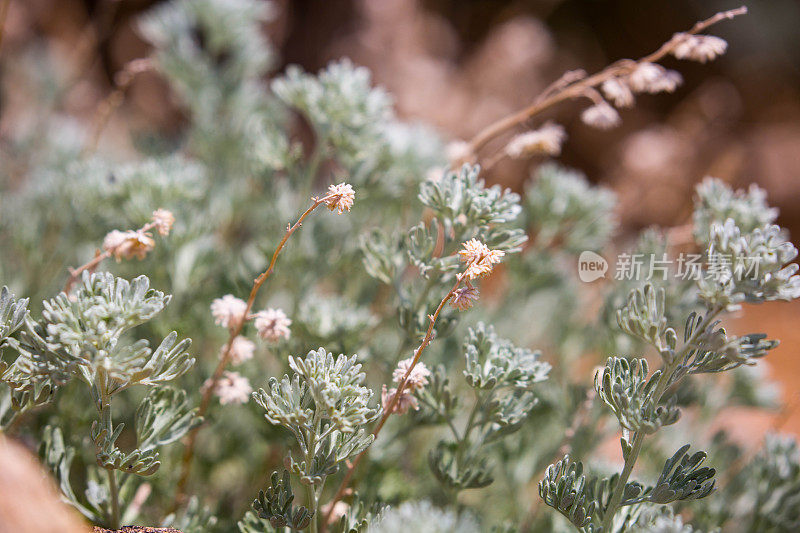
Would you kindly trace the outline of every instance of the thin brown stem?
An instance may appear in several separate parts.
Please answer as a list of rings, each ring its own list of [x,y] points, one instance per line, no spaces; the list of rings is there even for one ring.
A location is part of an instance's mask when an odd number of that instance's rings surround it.
[[[114,88],[110,94],[98,105],[92,123],[92,128],[89,140],[82,153],[84,157],[92,153],[96,150],[100,136],[108,123],[115,110],[122,104],[126,92],[136,75],[150,70],[153,67],[149,59],[137,59],[128,62],[122,71],[117,74],[114,79]]]
[[[84,271],[92,272],[97,268],[102,261],[111,257],[114,253],[116,249],[111,249],[103,251],[98,250],[96,250],[94,258],[86,263],[77,268],[69,268],[70,275],[64,286],[63,292],[69,294],[72,287]],[[146,232],[152,229],[157,225],[153,222],[149,222],[140,228],[137,232]]]
[[[293,233],[301,226],[306,217],[318,207],[336,195],[330,195],[322,198],[314,198],[312,204],[298,219],[293,225],[288,225],[287,230],[273,254],[267,269],[255,279],[247,301],[245,309],[240,319],[234,322],[229,331],[229,336],[220,359],[208,385],[204,389],[200,404],[196,416],[204,416],[207,412],[216,387],[231,359],[231,350],[235,339],[241,332],[248,318],[250,318],[255,299],[260,289],[272,273],[280,253]],[[182,458],[181,474],[177,486],[172,510],[174,511],[181,503],[184,498],[195,450],[197,437],[202,426],[197,426],[189,434]]]
[[[524,123],[532,117],[561,102],[584,95],[587,89],[596,87],[609,79],[632,72],[635,67],[642,63],[654,62],[658,61],[674,50],[676,46],[684,41],[688,35],[694,35],[723,20],[747,13],[747,8],[743,6],[739,8],[719,13],[703,21],[697,22],[688,32],[676,34],[657,50],[637,61],[629,60],[619,60],[598,73],[572,81],[565,75],[546,90],[528,107],[518,112],[503,118],[491,124],[478,133],[469,143],[471,152],[475,154],[491,140],[507,131]]]
[[[439,316],[446,303],[450,300],[465,278],[463,274],[457,276],[456,282],[438,305],[433,314],[429,315],[429,325],[422,341],[414,353],[413,359],[398,386],[388,405],[384,409],[383,414],[371,434],[376,438],[393,412],[406,386],[409,377],[420,360],[423,352],[432,340],[434,327]],[[358,454],[354,460],[348,464],[348,469],[331,501],[327,504],[328,510],[323,521],[323,532],[331,517],[335,504],[344,496],[355,470],[369,449],[369,447]]]

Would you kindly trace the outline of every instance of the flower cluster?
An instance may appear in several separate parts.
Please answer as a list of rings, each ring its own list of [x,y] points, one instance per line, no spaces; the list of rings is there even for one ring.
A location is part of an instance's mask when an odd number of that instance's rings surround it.
[[[563,126],[550,122],[546,122],[541,128],[516,135],[506,146],[505,150],[507,155],[512,158],[517,159],[537,154],[543,154],[555,156],[560,154],[562,145],[567,136]]]
[[[237,372],[225,371],[220,378],[216,381],[213,392],[219,399],[220,403],[224,405],[231,404],[242,404],[247,402],[253,390],[248,379]],[[213,382],[211,378],[204,382],[202,390],[204,391],[211,387]]]
[[[419,406],[418,402],[414,394],[423,390],[428,383],[428,379],[432,374],[423,362],[418,362],[415,366],[413,363],[414,357],[399,361],[397,368],[393,372],[393,382],[399,385],[403,382],[403,378],[408,375],[402,392],[398,398],[392,411],[394,414],[405,414],[410,409],[418,410]],[[382,391],[382,403],[384,410],[388,410],[393,398],[397,392],[397,388],[388,389],[384,384]]]
[[[247,308],[246,302],[230,294],[228,294],[220,298],[215,299],[211,305],[211,312],[216,324],[226,328],[235,328],[242,321]]]
[[[168,236],[175,221],[174,215],[166,209],[159,209],[153,212],[151,222],[138,230],[131,230],[125,231],[113,230],[105,236],[102,247],[105,252],[114,256],[117,261],[134,258],[143,259],[155,246],[153,235],[148,230],[154,227],[161,236]]]
[[[293,323],[282,310],[278,309],[268,308],[268,309],[260,311],[255,314],[255,326],[259,336],[263,339],[268,341],[275,342],[282,338],[287,339],[291,336],[289,327]]]
[[[483,277],[489,274],[493,269],[494,265],[500,262],[505,253],[500,250],[492,250],[485,244],[477,239],[473,238],[463,244],[463,248],[458,253],[462,261],[467,264],[464,274],[468,280],[472,280]]]
[[[713,60],[727,51],[727,42],[719,37],[707,35],[695,35],[679,34],[675,37],[681,41],[677,44],[672,52],[676,58],[697,61],[703,63]]]
[[[355,194],[354,190],[351,185],[345,183],[341,183],[336,185],[330,185],[326,196],[327,200],[325,202],[330,211],[338,210],[338,214],[342,214],[346,211],[349,212],[354,202]]]
[[[113,230],[106,235],[103,242],[103,249],[114,256],[117,261],[134,258],[140,259],[144,259],[148,253],[154,248],[155,243],[150,232],[139,230],[133,230],[125,231]]]

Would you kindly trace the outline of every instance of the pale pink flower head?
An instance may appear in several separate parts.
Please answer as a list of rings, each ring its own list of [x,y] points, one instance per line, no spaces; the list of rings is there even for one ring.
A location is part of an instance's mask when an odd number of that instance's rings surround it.
[[[168,236],[175,221],[175,217],[169,210],[163,209],[158,209],[152,213],[152,222],[160,236]]]
[[[354,190],[351,185],[345,183],[341,183],[337,185],[330,185],[326,197],[329,197],[325,202],[330,211],[338,210],[338,214],[342,214],[346,211],[349,212],[354,202],[355,194]]]
[[[428,377],[432,374],[423,362],[418,362],[413,368],[410,373],[406,383],[405,390],[412,392],[423,389],[428,383]],[[400,361],[397,367],[393,372],[393,381],[398,384],[401,383],[403,378],[411,367],[414,358],[412,357]]]
[[[643,62],[636,67],[627,79],[628,85],[636,92],[645,92],[653,94],[664,92],[673,92],[682,83],[682,77],[678,72],[665,69],[661,66],[655,63]]]
[[[255,344],[249,339],[240,335],[235,337],[231,345],[230,352],[230,362],[234,365],[238,365],[253,358],[255,348]],[[223,357],[227,344],[221,348],[220,356]]]
[[[680,43],[676,45],[672,52],[676,58],[697,61],[703,63],[713,60],[727,51],[727,42],[719,37],[707,35],[686,35]]]
[[[449,142],[445,147],[445,155],[451,166],[457,166],[470,161],[475,157],[468,142],[460,140]]]
[[[614,108],[605,101],[602,101],[584,110],[581,115],[583,122],[596,128],[604,130],[610,129],[618,125],[621,121],[619,114]]]
[[[142,259],[155,247],[155,242],[149,232],[139,230],[121,232],[123,231],[113,230],[104,237],[103,249],[113,255],[117,261],[134,258]]]
[[[541,128],[523,133],[515,136],[508,144],[505,150],[507,155],[512,158],[518,159],[527,156],[538,154],[556,155],[560,154],[562,145],[566,137],[566,133],[563,127],[551,122],[544,124]]]
[[[288,339],[290,336],[290,327],[292,322],[282,310],[270,308],[258,312],[255,316],[255,326],[260,337],[265,340],[274,342],[283,338]]]
[[[634,102],[634,96],[632,91],[626,81],[620,78],[612,78],[603,82],[602,87],[601,86],[604,95],[618,107],[623,108],[631,107]]]
[[[405,389],[401,395],[400,395],[391,412],[393,414],[406,414],[409,409],[419,410],[419,405],[417,399],[412,395],[408,389]],[[388,410],[390,404],[397,390],[396,388],[388,389],[383,384],[381,396],[382,404],[384,411]]]
[[[247,308],[246,302],[229,294],[214,300],[211,305],[211,311],[217,325],[224,327],[231,328],[237,327],[240,323]]]
[[[451,300],[451,306],[461,311],[467,310],[473,306],[474,302],[478,300],[479,296],[479,292],[477,288],[470,286],[462,287],[455,290]]]
[[[225,371],[221,377],[217,382],[213,392],[218,397],[221,404],[242,404],[248,401],[252,392],[252,388],[247,378],[236,372]],[[203,390],[207,390],[211,386],[212,380],[210,379],[203,384]]]
[[[505,253],[499,250],[490,250],[483,242],[473,238],[463,244],[463,248],[458,253],[467,266],[464,274],[469,279],[475,279],[486,275],[492,271],[493,265],[500,262]]]

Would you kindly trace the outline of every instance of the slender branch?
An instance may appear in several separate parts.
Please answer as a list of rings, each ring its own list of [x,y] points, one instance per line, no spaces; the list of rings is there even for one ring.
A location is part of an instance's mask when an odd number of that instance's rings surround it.
[[[638,430],[635,434],[633,443],[613,492],[602,523],[603,531],[609,531],[614,516],[621,502],[625,487],[636,462],[646,436],[644,432]],[[712,322],[722,311],[718,306],[709,311],[676,356],[673,363],[664,367],[653,394],[655,400],[654,405],[658,405],[664,393],[670,384],[670,379],[673,372],[683,361],[689,351]]]
[[[452,297],[465,278],[464,274],[459,274],[454,285],[441,301],[432,315],[429,315],[429,325],[422,341],[416,350],[412,361],[405,373],[389,403],[384,409],[383,413],[372,433],[376,439],[397,404],[404,391],[409,377],[420,360],[423,352],[433,339],[433,333],[434,327],[443,308]],[[348,469],[334,496],[328,505],[328,510],[322,524],[323,532],[332,515],[335,504],[343,497],[353,476],[355,470],[370,448],[366,448],[348,465]]]
[[[127,63],[123,69],[114,78],[114,88],[110,94],[100,103],[96,109],[92,123],[92,128],[89,140],[82,153],[84,157],[92,153],[96,150],[100,136],[110,119],[115,110],[123,103],[125,94],[136,75],[147,71],[152,68],[152,62],[148,59],[135,59]]]
[[[112,529],[116,529],[120,527],[119,491],[116,476],[116,472],[113,468],[107,470],[109,483],[111,506],[111,521],[110,526]]]
[[[111,257],[117,249],[113,248],[103,251],[97,250],[93,259],[77,268],[69,268],[70,275],[64,286],[63,292],[68,294],[74,284],[84,271],[94,271],[102,261]],[[137,232],[146,232],[152,229],[156,226],[156,222],[149,222],[137,230]]]
[[[747,8],[743,6],[739,8],[719,13],[703,21],[697,22],[688,32],[676,34],[656,51],[637,60],[621,60],[614,63],[599,72],[588,77],[579,78],[575,76],[570,77],[568,73],[548,88],[528,107],[518,112],[503,118],[491,124],[478,133],[469,143],[470,151],[475,154],[490,141],[508,130],[521,125],[532,117],[559,103],[573,98],[582,97],[587,90],[598,86],[609,79],[632,72],[639,64],[656,62],[671,52],[690,35],[698,34],[713,25],[723,20],[747,13]]]
[[[240,334],[252,310],[256,297],[260,289],[272,273],[279,255],[294,232],[301,227],[304,220],[313,210],[337,195],[329,195],[321,198],[313,198],[312,204],[298,219],[294,224],[287,226],[287,230],[273,254],[267,269],[255,279],[247,301],[245,309],[240,319],[233,322],[229,332],[229,337],[226,343],[221,357],[207,387],[205,387],[197,413],[198,418],[204,416],[208,409],[216,387],[230,361],[232,346],[236,337]],[[172,510],[175,510],[184,498],[195,449],[197,436],[202,426],[197,426],[189,434],[187,443],[182,458],[182,470],[177,486]]]

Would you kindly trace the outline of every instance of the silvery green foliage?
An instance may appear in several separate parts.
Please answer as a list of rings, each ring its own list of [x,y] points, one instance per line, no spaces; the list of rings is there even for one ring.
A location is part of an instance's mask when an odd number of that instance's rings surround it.
[[[195,362],[188,354],[189,340],[177,341],[177,333],[171,332],[154,351],[146,339],[132,340],[129,331],[159,314],[169,302],[169,296],[150,288],[148,279],[143,275],[130,282],[109,274],[91,274],[84,272],[81,282],[69,295],[63,293],[43,304],[42,318],[37,321],[29,317],[13,347],[19,354],[4,379],[12,391],[31,390],[41,383],[64,385],[75,378],[87,386],[98,416],[88,432],[94,445],[96,465],[109,473],[106,481],[93,468],[88,470],[86,498],[81,500],[72,489],[70,471],[76,450],[66,443],[61,428],[49,426],[45,429],[43,453],[47,464],[56,473],[65,497],[90,520],[118,527],[122,518],[120,502],[129,503],[132,496],[117,485],[116,474],[151,476],[160,468],[159,449],[179,439],[197,423],[185,391],[164,386],[186,372]],[[126,425],[112,423],[112,401],[115,396],[134,385],[143,385],[150,388],[135,414],[135,447],[127,452],[116,443]]]
[[[689,531],[666,505],[647,502],[688,498],[686,521],[707,531],[725,523],[733,530],[797,530],[797,448],[771,444],[716,494],[697,500],[713,481],[702,459],[659,430],[687,406],[699,420],[684,433],[694,434],[722,405],[759,395],[761,380],[745,372],[775,345],[761,334],[730,336],[691,283],[670,281],[643,288],[636,282],[606,280],[600,289],[605,303],[598,319],[586,325],[585,287],[574,278],[574,256],[586,249],[606,255],[615,224],[613,194],[569,169],[548,165],[534,173],[522,196],[484,183],[476,166],[446,172],[441,140],[427,127],[398,122],[386,91],[372,86],[368,72],[343,59],[314,74],[293,67],[283,74],[270,74],[274,53],[262,30],[276,5],[254,0],[174,0],[157,5],[137,27],[153,47],[152,61],[184,108],[186,121],[178,135],[142,130],[133,139],[139,158],[121,163],[102,142],[97,156],[83,156],[87,134],[76,120],[37,112],[35,124],[9,132],[11,147],[0,160],[3,201],[0,211],[0,278],[35,302],[47,298],[52,323],[28,317],[2,342],[12,388],[2,385],[0,423],[17,422],[23,437],[43,441],[43,457],[56,473],[65,497],[96,522],[111,523],[109,473],[120,476],[121,522],[171,525],[187,533],[229,532],[260,488],[265,490],[238,526],[249,533],[273,531],[271,523],[301,526],[319,521],[323,481],[339,481],[342,460],[371,441],[369,421],[376,415],[365,390],[389,382],[397,360],[409,356],[460,266],[453,253],[472,236],[506,252],[503,300],[462,313],[445,307],[424,360],[435,372],[418,398],[423,408],[414,415],[391,417],[378,444],[358,469],[346,516],[326,528],[334,533],[364,531],[380,513],[380,502],[456,499],[460,489],[497,480],[474,497],[463,493],[457,507],[470,507],[481,521],[424,503],[398,503],[378,531],[484,531],[496,523],[511,523],[504,531],[562,531],[570,524],[555,513],[529,512],[531,479],[547,470],[544,498],[590,531],[609,514],[613,530]],[[356,204],[346,217],[316,212],[293,237],[259,300],[284,309],[293,321],[291,339],[275,345],[257,344],[256,356],[235,369],[245,376],[292,375],[269,386],[262,399],[279,426],[260,423],[259,408],[211,405],[208,428],[199,437],[189,488],[196,496],[164,518],[174,493],[174,473],[164,468],[146,480],[153,490],[138,519],[132,502],[141,475],[173,463],[169,448],[191,424],[201,385],[213,371],[226,331],[212,327],[207,305],[222,294],[243,295],[294,217],[331,182],[345,179],[356,188]],[[80,343],[83,334],[104,343],[102,331],[76,328],[72,309],[99,327],[90,305],[50,298],[65,281],[66,268],[89,260],[109,230],[140,227],[159,206],[172,210],[178,222],[144,261],[105,262],[100,266],[126,279],[142,274],[174,295],[170,305],[105,348]],[[699,187],[694,232],[705,255],[713,230],[731,218],[749,248],[786,260],[784,237],[767,228],[776,218],[759,189],[736,193],[717,181]],[[589,461],[618,418],[624,434],[623,451],[630,455],[636,430],[650,439],[634,470],[642,482],[626,481],[619,507],[606,512],[620,475]],[[792,296],[793,285],[778,269],[753,283],[721,288],[707,282],[711,300]],[[183,371],[182,354],[163,368],[149,362],[172,329],[194,338],[199,367],[164,385],[166,378]],[[59,107],[57,69],[40,51],[22,61],[35,72],[30,84],[48,95],[40,109]],[[87,379],[119,389],[141,383],[132,393],[114,394],[114,417],[136,424],[123,432]],[[600,375],[598,402],[587,376],[573,370],[593,356],[614,357]],[[664,234],[649,230],[636,242],[634,253],[667,252]],[[93,293],[120,328],[149,314],[109,305]],[[724,468],[736,462],[715,442],[708,446],[709,463]],[[368,379],[349,358],[332,358],[327,351],[362,354]],[[296,114],[311,126],[309,146],[293,130]],[[515,347],[484,325],[465,331],[477,315],[521,346]],[[312,364],[287,355],[325,345]],[[86,398],[98,396],[101,413],[90,432],[92,411]],[[665,365],[652,371],[643,364],[647,349]],[[296,441],[301,454],[285,459],[279,452]],[[450,491],[446,495],[426,466],[427,458]],[[465,368],[459,364],[461,334],[467,335]],[[725,385],[703,374],[733,372]],[[541,347],[553,371],[532,352],[522,347]],[[157,357],[184,349],[177,339]],[[587,458],[588,475],[573,457]],[[263,471],[277,473],[264,488]],[[449,421],[456,431],[442,441]],[[29,170],[21,182],[10,175]]]
[[[527,237],[516,221],[521,211],[519,195],[496,186],[487,187],[479,175],[480,167],[465,165],[457,172],[445,172],[437,169],[437,175],[428,177],[420,186],[419,201],[434,212],[434,219],[416,224],[406,231],[373,231],[362,239],[363,264],[367,273],[389,287],[393,292],[404,337],[401,341],[403,348],[411,348],[412,341],[422,337],[429,324],[428,314],[436,305],[452,284],[461,264],[456,253],[463,243],[472,238],[477,238],[492,248],[504,251],[508,254],[519,252]],[[449,334],[456,323],[448,310],[440,319],[435,331],[439,337]],[[428,281],[423,284],[418,283],[419,274]],[[409,271],[416,273],[409,281]]]
[[[799,253],[792,243],[786,240],[785,232],[777,225],[768,225],[745,232],[737,226],[734,219],[730,218],[721,223],[712,223],[710,231],[710,241],[707,254],[710,263],[708,268],[709,275],[699,281],[700,296],[710,305],[732,308],[744,301],[757,303],[775,300],[791,300],[800,296],[800,278],[797,274],[799,267],[793,261]]]
[[[724,531],[728,529],[774,533],[797,530],[800,526],[800,452],[794,439],[784,436],[768,434],[761,450],[736,472],[729,482],[719,489],[717,497],[706,499],[697,511],[699,526],[705,528],[721,527]],[[732,459],[744,452],[736,448],[732,450]]]
[[[616,198],[611,190],[601,187],[593,187],[581,173],[567,169],[552,163],[548,163],[538,168],[533,178],[526,186],[525,202],[526,223],[536,236],[535,242],[537,247],[548,248],[557,242],[566,252],[579,253],[585,250],[599,250],[603,249],[615,231],[617,223],[614,214]]]
[[[534,385],[547,379],[550,365],[539,360],[540,353],[514,346],[510,341],[498,336],[493,327],[480,323],[474,328],[469,328],[464,346],[465,360],[464,376],[466,383],[473,391],[475,399],[463,430],[458,432],[455,396],[441,368],[436,370],[430,386],[420,393],[420,401],[424,407],[422,418],[433,422],[446,423],[452,434],[452,440],[441,440],[428,456],[429,465],[437,480],[450,491],[484,487],[492,483],[493,478],[489,464],[490,445],[519,430],[538,400],[532,392]]]
[[[419,197],[422,204],[432,209],[445,232],[456,235],[455,240],[460,243],[477,236],[491,248],[511,252],[518,251],[527,238],[522,230],[508,228],[508,224],[516,219],[521,212],[520,196],[509,189],[503,189],[498,185],[486,187],[483,180],[479,178],[480,167],[464,165],[459,172],[446,172],[440,177],[426,180],[421,185]]]
[[[204,533],[213,529],[217,522],[217,518],[213,516],[210,509],[201,505],[199,500],[196,496],[192,496],[180,514],[176,513],[171,513],[167,515],[161,523],[161,527],[170,527],[178,529],[184,533]]]
[[[629,479],[646,438],[678,420],[680,413],[675,392],[689,375],[730,371],[742,365],[752,365],[777,344],[761,333],[729,338],[718,317],[742,301],[759,302],[779,299],[790,300],[800,296],[796,264],[788,263],[798,255],[793,245],[786,240],[783,230],[776,226],[739,228],[733,217],[718,222],[713,216],[729,216],[733,210],[747,225],[752,219],[742,213],[762,208],[763,198],[756,192],[745,199],[744,194],[730,192],[723,198],[725,205],[701,203],[695,222],[710,226],[708,242],[698,238],[698,245],[705,246],[706,274],[696,285],[696,296],[702,311],[687,314],[681,342],[667,312],[666,291],[647,284],[632,290],[627,301],[616,313],[620,329],[651,346],[661,358],[662,366],[651,373],[645,358],[608,358],[605,369],[595,375],[595,386],[599,397],[615,414],[623,431],[621,446],[625,464],[622,472],[602,481],[584,476],[582,463],[566,458],[548,468],[540,487],[542,499],[567,517],[577,528],[585,530],[622,531],[632,528],[629,520],[633,515],[624,508],[644,503],[665,505],[673,502],[707,498],[715,488],[715,469],[703,466],[707,453],[700,451],[688,454],[689,444],[684,445],[667,461],[651,487]],[[683,531],[684,525],[669,517],[651,521],[649,527],[669,531]],[[737,275],[747,259],[760,265],[749,277]],[[709,189],[725,189],[720,183],[712,182],[700,187],[700,203]],[[717,255],[727,256],[728,263],[714,262]]]
[[[272,60],[272,48],[261,32],[261,23],[270,18],[272,4],[255,0],[178,0],[161,5],[149,13],[141,20],[139,27],[145,38],[155,45],[155,58],[158,70],[166,76],[192,114],[196,129],[193,133],[193,141],[210,156],[218,153],[230,143],[243,142],[250,147],[254,143],[246,137],[257,128],[267,131],[258,121],[267,117],[256,114],[269,104],[258,98],[263,91],[260,79],[266,72]]]
[[[730,217],[743,233],[748,233],[758,228],[773,224],[778,215],[778,209],[769,207],[766,200],[766,191],[754,184],[750,186],[748,190],[734,190],[717,178],[707,177],[696,188],[695,210],[693,215],[694,233],[696,239],[706,247],[709,243],[709,238],[713,222],[725,221]]]
[[[457,531],[467,533],[476,533],[482,530],[476,520],[470,514],[435,508],[429,501],[405,502],[398,507],[388,509],[384,514],[382,519],[367,529],[368,533],[399,533],[411,531],[422,533],[447,533]]]
[[[662,426],[674,424],[680,418],[680,410],[676,407],[674,397],[666,405],[657,405],[658,400],[655,396],[655,389],[662,372],[658,370],[649,376],[647,359],[626,359],[613,357],[608,359],[606,367],[595,375],[595,387],[601,400],[607,404],[618,418],[621,427],[630,431],[642,431],[648,434],[658,431]]]
[[[385,91],[371,88],[370,73],[366,68],[354,66],[348,59],[330,64],[316,76],[305,73],[297,66],[290,66],[282,77],[275,79],[271,85],[272,90],[279,99],[289,106],[297,108],[308,118],[319,136],[318,142],[326,146],[326,151],[335,154],[349,167],[355,162],[366,159],[369,153],[381,149],[384,134],[383,125],[392,118],[391,99]]]
[[[266,419],[272,424],[285,427],[293,434],[299,446],[302,458],[297,462],[291,455],[286,459],[289,471],[299,477],[301,483],[306,486],[313,500],[305,502],[308,507],[293,508],[289,472],[285,472],[281,478],[276,471],[272,476],[272,487],[261,493],[254,503],[254,508],[259,518],[266,520],[275,528],[289,526],[294,529],[303,529],[309,526],[318,510],[318,501],[327,477],[337,472],[341,463],[363,451],[372,443],[374,436],[366,431],[366,426],[380,415],[380,409],[368,406],[374,393],[362,384],[366,378],[355,355],[349,357],[341,354],[337,357],[321,348],[311,352],[304,358],[289,356],[289,366],[294,373],[292,377],[286,375],[280,380],[271,377],[267,390],[262,389],[252,394],[256,403],[264,409]]]
[[[10,377],[12,364],[2,358],[4,348],[13,342],[12,336],[23,327],[27,313],[28,299],[18,299],[4,285],[0,291],[0,381],[4,381]],[[30,404],[29,399],[33,399],[37,404],[36,399],[41,397],[43,391],[48,397],[51,389],[35,391],[30,387],[22,386],[16,390],[3,390],[3,395],[0,399],[0,428],[4,428],[16,417],[20,410],[24,409]]]

